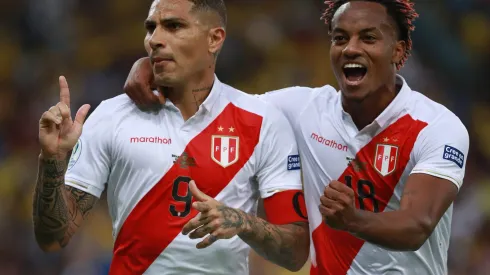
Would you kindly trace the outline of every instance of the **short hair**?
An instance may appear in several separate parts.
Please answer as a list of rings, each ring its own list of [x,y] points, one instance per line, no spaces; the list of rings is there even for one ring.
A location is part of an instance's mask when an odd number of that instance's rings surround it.
[[[401,69],[411,53],[412,47],[411,33],[416,28],[413,24],[414,20],[418,17],[418,15],[413,7],[415,5],[409,0],[361,0],[364,1],[368,1],[378,3],[382,5],[386,8],[387,12],[394,20],[398,29],[398,39],[406,42],[406,50],[404,55],[397,65],[396,63],[397,69]],[[331,32],[333,16],[338,9],[340,7],[346,3],[353,1],[360,1],[358,0],[327,0],[325,3],[327,7],[321,18],[328,27],[329,32]]]
[[[226,7],[224,1],[225,0],[189,0],[190,2],[194,4],[193,10],[211,11],[217,13],[219,16],[222,27],[226,27],[227,21],[227,14]]]

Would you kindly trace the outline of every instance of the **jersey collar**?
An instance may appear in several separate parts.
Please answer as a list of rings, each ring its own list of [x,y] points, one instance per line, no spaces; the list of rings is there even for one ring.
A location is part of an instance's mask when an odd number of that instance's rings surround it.
[[[390,124],[395,120],[398,119],[400,113],[405,109],[405,105],[408,101],[412,90],[408,85],[403,77],[397,74],[396,79],[396,84],[399,85],[401,84],[402,86],[399,92],[393,100],[388,106],[375,120],[375,121],[379,126],[382,130],[386,126]]]
[[[216,103],[220,96],[222,88],[222,84],[216,75],[214,77],[214,81],[213,86],[208,96],[204,101],[202,104],[202,106],[207,112],[211,112],[214,105]]]
[[[219,98],[221,93],[222,87],[223,86],[221,81],[217,78],[216,73],[214,76],[214,81],[213,86],[209,94],[202,104],[200,108],[204,108],[203,109],[208,112],[211,112],[214,105]],[[166,100],[164,106],[164,107],[170,109],[168,110],[177,111],[178,113],[178,108],[171,102],[168,100]],[[200,111],[197,112],[200,113]]]
[[[403,77],[399,75],[396,75],[396,84],[399,85],[401,84],[402,86],[399,92],[393,100],[383,112],[375,119],[373,123],[367,126],[366,128],[371,128],[374,126],[375,129],[383,128],[398,118],[400,113],[405,109],[405,105],[409,98],[412,90],[408,85]],[[340,91],[337,103],[337,107],[341,112],[342,116],[341,116],[344,121],[347,120],[351,121],[353,123],[351,118],[349,114],[345,112],[342,106],[342,98]]]

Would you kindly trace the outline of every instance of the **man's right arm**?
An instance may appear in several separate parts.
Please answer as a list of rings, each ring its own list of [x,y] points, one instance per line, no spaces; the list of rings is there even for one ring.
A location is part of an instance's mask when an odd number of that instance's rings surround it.
[[[73,187],[65,185],[65,175],[67,167],[67,161],[54,158],[45,158],[41,155],[39,158],[39,164],[37,181],[34,196],[33,214],[34,228],[36,240],[43,251],[49,252],[58,250],[65,247],[86,218],[91,209],[94,207],[98,199],[97,197]]]
[[[108,122],[110,118],[104,110],[112,110],[108,108],[96,108],[88,120],[84,123],[90,107],[87,103],[79,109],[73,120],[71,116],[70,103],[70,94],[67,81],[64,77],[60,77],[60,102],[42,114],[39,124],[39,139],[41,150],[39,157],[38,175],[33,200],[33,217],[35,238],[43,251],[55,251],[66,246],[94,206],[103,190],[109,174],[108,139],[106,132],[108,128]],[[72,155],[69,164],[67,155],[72,151]]]

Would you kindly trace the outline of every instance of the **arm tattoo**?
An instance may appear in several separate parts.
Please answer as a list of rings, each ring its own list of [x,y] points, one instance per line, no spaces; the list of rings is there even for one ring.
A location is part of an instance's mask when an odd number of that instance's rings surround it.
[[[64,178],[66,170],[66,161],[51,159],[46,160],[40,159],[38,175],[36,187],[34,195],[33,212],[34,227],[36,238],[41,245],[50,245],[58,243],[60,247],[66,246],[73,235],[79,227],[90,211],[95,205],[97,198],[94,196],[85,192],[69,186],[65,186],[64,182]]]
[[[239,237],[248,244],[260,255],[266,259],[276,264],[291,270],[297,270],[303,266],[308,256],[309,250],[309,235],[307,223],[301,222],[283,225],[275,225],[255,216],[248,215],[242,211],[224,206],[217,207],[224,217],[223,228],[243,228],[243,233],[239,234]]]

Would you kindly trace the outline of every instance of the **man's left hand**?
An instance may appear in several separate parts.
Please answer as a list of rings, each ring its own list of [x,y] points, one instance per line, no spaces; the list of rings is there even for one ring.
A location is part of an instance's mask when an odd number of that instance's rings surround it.
[[[213,198],[207,195],[198,189],[194,181],[191,181],[189,187],[193,196],[197,201],[192,204],[192,207],[200,212],[197,216],[190,220],[183,228],[182,233],[185,235],[189,234],[190,239],[202,238],[209,234],[205,239],[197,244],[196,247],[200,249],[207,247],[219,239],[229,239],[241,233],[245,226],[245,213],[242,211],[228,207],[219,202]]]
[[[319,209],[323,217],[326,224],[330,227],[335,229],[348,231],[355,224],[357,212],[355,205],[355,195],[353,190],[345,184],[338,181],[333,181],[325,188],[323,196],[321,196]]]

